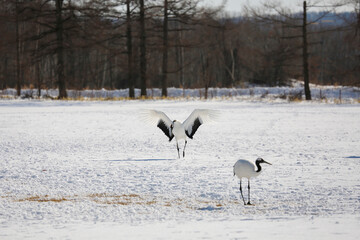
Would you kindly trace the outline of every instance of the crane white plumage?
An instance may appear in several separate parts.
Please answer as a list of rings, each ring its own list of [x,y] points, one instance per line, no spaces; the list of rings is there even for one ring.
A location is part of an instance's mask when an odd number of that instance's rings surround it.
[[[193,139],[193,137],[196,132],[201,125],[207,122],[215,120],[219,117],[216,110],[202,109],[195,109],[183,123],[176,120],[171,120],[164,112],[156,110],[148,110],[148,116],[147,120],[151,122],[155,122],[156,124],[164,133],[169,139],[170,142],[175,136],[176,141],[178,154],[180,159],[179,147],[178,143],[181,139],[185,141],[183,152],[183,157],[185,157],[185,149],[187,142],[187,138]]]
[[[255,164],[247,160],[241,159],[236,162],[233,168],[234,176],[236,175],[240,180],[240,192],[245,205],[251,205],[250,200],[250,179],[254,177],[256,177],[260,174],[262,170],[261,163],[265,163],[271,165],[273,165],[261,158],[257,158],[255,162]],[[247,178],[248,180],[248,203],[245,202],[242,190],[241,179],[243,178]]]

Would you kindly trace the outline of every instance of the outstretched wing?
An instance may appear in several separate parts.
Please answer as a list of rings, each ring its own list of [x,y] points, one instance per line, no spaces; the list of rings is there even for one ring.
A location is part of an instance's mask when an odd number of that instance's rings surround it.
[[[172,123],[172,122],[166,114],[160,111],[154,110],[149,110],[148,120],[149,120],[156,123],[157,125],[157,127],[159,127],[169,139],[170,142],[173,139],[174,135],[173,135],[170,127]]]
[[[188,137],[192,139],[194,134],[200,126],[204,123],[214,120],[216,120],[217,116],[217,112],[215,110],[201,109],[195,109],[190,115],[184,122],[183,125],[185,129],[185,132]]]

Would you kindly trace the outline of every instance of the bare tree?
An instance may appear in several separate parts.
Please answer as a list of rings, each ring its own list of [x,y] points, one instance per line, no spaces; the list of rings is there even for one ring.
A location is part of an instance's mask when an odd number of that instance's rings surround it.
[[[303,3],[303,17],[302,34],[303,44],[302,48],[303,52],[302,58],[303,56],[303,70],[304,84],[305,96],[306,100],[311,100],[311,93],[309,85],[309,79],[308,60],[308,49],[307,32],[307,28],[308,24],[307,19],[307,5],[305,0]]]
[[[62,99],[67,97],[66,87],[66,83],[64,73],[64,52],[63,31],[63,15],[62,17],[63,9],[63,0],[56,0],[56,28],[55,26],[56,32],[56,40],[57,46],[56,50],[57,60],[57,77],[59,92],[59,99]]]
[[[308,39],[308,26],[318,21],[327,15],[328,11],[323,12],[317,19],[310,21],[307,20],[308,9],[314,6],[308,6],[305,0],[303,3],[302,17],[301,18],[296,14],[289,13],[287,10],[277,7],[273,4],[269,3],[265,4],[265,7],[269,8],[276,12],[276,14],[260,14],[256,11],[252,10],[251,11],[255,17],[263,22],[274,24],[279,23],[287,28],[294,29],[302,29],[301,33],[299,34],[296,33],[291,35],[285,36],[283,38],[295,40],[293,39],[301,38],[302,42],[300,48],[302,51],[302,75],[304,83],[304,88],[305,96],[306,100],[311,100],[311,93],[309,85],[310,81],[309,74],[309,55],[308,50],[309,46]]]
[[[163,8],[164,12],[163,27],[163,47],[162,52],[163,50],[162,63],[162,84],[161,82],[162,90],[162,96],[167,96],[167,81],[168,61],[168,0],[164,0],[164,4]]]
[[[133,59],[133,55],[132,36],[132,24],[131,9],[131,5],[130,7],[131,0],[126,0],[126,18],[127,28],[126,32],[127,44],[127,49],[128,61],[127,59],[128,69],[129,95],[130,99],[135,97],[134,88],[133,69],[133,63],[132,65]]]
[[[15,14],[16,18],[15,19],[16,37],[16,83],[17,95],[20,96],[21,92],[21,87],[22,83],[21,78],[21,72],[20,53],[21,49],[20,46],[20,35],[19,31],[20,25],[19,21],[20,15],[20,5],[19,7],[20,2],[17,0],[16,0],[15,5]]]
[[[139,15],[140,15],[139,19],[140,29],[140,80],[141,92],[141,96],[147,96],[146,87],[147,89],[146,83],[147,85],[146,67],[147,69],[146,50],[146,39],[145,18],[145,9],[144,0],[140,0],[140,10]]]

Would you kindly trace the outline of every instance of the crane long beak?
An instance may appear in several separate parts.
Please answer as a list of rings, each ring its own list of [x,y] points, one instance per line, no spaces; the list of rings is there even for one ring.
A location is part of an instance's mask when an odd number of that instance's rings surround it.
[[[272,165],[272,164],[264,160],[262,161],[267,164]]]

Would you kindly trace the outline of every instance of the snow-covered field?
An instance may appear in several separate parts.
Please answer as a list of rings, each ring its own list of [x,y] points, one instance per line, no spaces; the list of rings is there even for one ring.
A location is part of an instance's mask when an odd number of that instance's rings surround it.
[[[360,239],[360,104],[327,104],[316,102],[295,102],[297,103],[227,100],[218,99],[210,101],[167,100],[86,102],[72,101],[0,100],[0,239],[261,239]],[[150,126],[138,119],[141,109],[157,109],[165,112],[172,118],[182,121],[196,108],[218,109],[222,116],[218,122],[202,125],[187,146],[187,155],[185,159],[178,159],[174,140],[169,143],[166,136],[155,126]],[[252,181],[251,198],[254,206],[243,206],[239,192],[239,181],[233,176],[232,167],[237,159],[244,158],[254,161],[259,155],[274,165],[264,165],[264,172]]]

